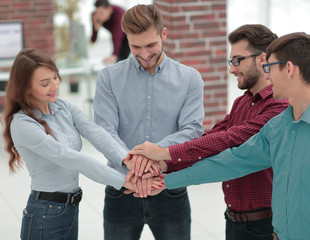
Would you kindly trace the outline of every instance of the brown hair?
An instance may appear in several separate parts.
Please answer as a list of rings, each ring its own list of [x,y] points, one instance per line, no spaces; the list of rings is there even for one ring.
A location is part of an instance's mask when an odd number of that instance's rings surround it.
[[[96,7],[101,7],[101,6],[105,8],[108,8],[110,5],[108,1],[106,0],[97,0],[94,5]]]
[[[125,12],[122,18],[121,25],[122,29],[125,34],[139,34],[144,32],[148,30],[152,27],[156,28],[157,33],[161,35],[164,27],[163,28],[163,23],[162,16],[160,12],[155,5],[146,5],[138,4]]]
[[[280,61],[290,61],[299,66],[300,72],[302,76],[304,81],[308,84],[310,84],[310,70],[309,66],[310,58],[310,35],[303,32],[298,32],[294,33],[288,34],[281,37],[272,43],[267,49],[267,61],[271,54],[274,54],[276,59]],[[281,70],[285,66],[285,62],[279,65]]]
[[[244,39],[248,41],[249,45],[249,49],[252,53],[256,53],[265,52],[269,44],[276,39],[277,39],[277,35],[274,33],[269,29],[263,25],[257,24],[247,24],[241,26],[229,34],[228,39],[231,44],[233,44],[239,41]]]
[[[31,79],[35,70],[38,68],[43,66],[48,68],[58,73],[58,70],[55,64],[49,56],[38,50],[29,48],[21,50],[15,59],[10,72],[10,77],[6,89],[6,101],[3,115],[4,129],[3,133],[5,144],[5,149],[9,154],[9,166],[11,172],[15,172],[15,167],[19,168],[21,165],[21,158],[14,145],[11,134],[10,127],[14,114],[23,109],[27,114],[38,122],[43,125],[47,133],[50,135],[51,131],[47,124],[44,120],[39,119],[34,116],[33,107],[30,101],[29,97],[28,92],[31,87]]]

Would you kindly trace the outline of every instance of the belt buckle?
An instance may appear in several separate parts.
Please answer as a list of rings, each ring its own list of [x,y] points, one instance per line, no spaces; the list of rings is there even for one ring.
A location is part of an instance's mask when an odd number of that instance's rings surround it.
[[[79,189],[79,191],[73,194],[72,195],[70,201],[70,203],[74,206],[75,206],[81,201],[83,192],[82,189]]]

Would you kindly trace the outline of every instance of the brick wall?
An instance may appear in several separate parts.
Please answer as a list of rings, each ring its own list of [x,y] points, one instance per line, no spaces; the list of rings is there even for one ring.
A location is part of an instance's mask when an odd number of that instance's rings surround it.
[[[23,21],[24,39],[24,47],[37,48],[49,54],[54,55],[55,51],[54,44],[54,34],[53,17],[55,9],[54,8],[54,0],[13,0],[0,0],[0,21]]]
[[[215,123],[223,119],[226,114],[227,100],[227,74],[226,51],[226,0],[154,0],[154,4],[161,10],[164,19],[164,23],[168,30],[168,37],[165,43],[165,51],[168,56],[186,65],[196,68],[201,74],[205,84],[204,95],[205,116],[204,125],[206,130],[210,129]]]
[[[52,0],[8,0],[0,0],[0,22],[19,21],[23,21],[24,47],[27,48],[36,48],[41,50],[51,55],[55,55],[54,40],[54,35],[53,16],[55,11],[54,6],[54,1]],[[0,96],[0,112],[5,104],[5,97],[2,93]],[[11,66],[3,66],[0,70],[5,71],[9,71]],[[1,83],[1,88],[4,88],[5,84]]]

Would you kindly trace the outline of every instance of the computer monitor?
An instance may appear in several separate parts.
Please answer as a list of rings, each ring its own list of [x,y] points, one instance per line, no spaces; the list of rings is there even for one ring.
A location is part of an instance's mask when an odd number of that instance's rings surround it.
[[[1,21],[0,22],[0,40],[1,38],[0,45],[0,60],[13,59],[24,47],[23,27],[23,23],[19,21],[10,22],[6,21],[5,22]]]

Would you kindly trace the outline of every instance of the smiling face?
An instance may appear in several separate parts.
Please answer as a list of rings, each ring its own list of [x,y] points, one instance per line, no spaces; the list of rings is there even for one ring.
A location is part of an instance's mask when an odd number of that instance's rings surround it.
[[[158,34],[155,28],[151,28],[143,33],[137,34],[127,34],[128,41],[130,48],[131,52],[136,58],[142,67],[151,74],[155,71],[156,67],[160,64],[163,58],[163,42],[167,36],[167,30],[165,27],[162,32],[162,37]]]
[[[34,72],[31,78],[31,87],[28,93],[32,105],[39,110],[44,113],[49,113],[48,103],[53,102],[55,102],[57,98],[57,93],[59,86],[60,80],[57,73],[53,71],[46,67],[38,67]]]
[[[256,57],[250,57],[241,61],[239,66],[236,67],[231,64],[229,71],[232,74],[237,77],[238,84],[238,88],[241,89],[250,89],[254,88],[258,81],[261,75],[261,73],[255,61]],[[248,41],[246,40],[241,40],[237,42],[233,44],[232,43],[230,58],[248,56],[253,54],[248,48]]]

